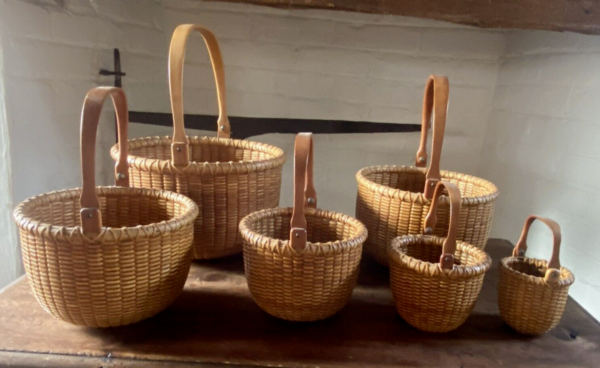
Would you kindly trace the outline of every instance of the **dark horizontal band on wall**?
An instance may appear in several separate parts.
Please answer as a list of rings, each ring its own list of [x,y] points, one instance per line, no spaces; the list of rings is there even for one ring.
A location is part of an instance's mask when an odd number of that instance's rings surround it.
[[[300,132],[312,132],[316,134],[338,134],[361,133],[418,132],[422,127],[418,124],[402,124],[333,120],[294,119],[280,118],[229,117],[232,128],[232,138],[242,139],[254,136],[272,133],[283,133],[296,134]],[[163,126],[172,126],[172,115],[168,113],[162,113],[129,111],[129,121],[136,123]],[[217,116],[211,115],[203,115],[185,114],[185,120],[186,128],[192,129],[216,131]]]

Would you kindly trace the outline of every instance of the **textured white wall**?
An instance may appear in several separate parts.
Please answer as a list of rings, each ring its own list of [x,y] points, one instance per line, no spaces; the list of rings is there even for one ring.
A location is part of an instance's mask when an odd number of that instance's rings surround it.
[[[575,273],[576,281],[570,291],[571,295],[596,318],[600,320],[600,239],[597,234],[600,220],[600,125],[600,37],[566,33],[515,31],[509,34],[506,53],[500,70],[482,156],[480,175],[488,178],[500,187],[501,194],[496,209],[492,236],[505,238],[516,242],[520,234],[522,224],[528,214],[536,214],[552,218],[561,225],[563,234],[561,263]],[[551,239],[549,230],[538,224],[530,234],[529,254],[547,259],[550,255]]]

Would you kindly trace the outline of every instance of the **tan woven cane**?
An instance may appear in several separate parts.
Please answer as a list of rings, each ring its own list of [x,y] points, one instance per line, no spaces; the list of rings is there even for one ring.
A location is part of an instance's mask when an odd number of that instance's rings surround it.
[[[457,328],[466,321],[474,306],[481,289],[485,273],[491,268],[491,259],[483,250],[461,241],[456,242],[461,204],[460,191],[455,184],[443,181],[437,183],[429,212],[424,225],[424,234],[431,234],[437,221],[436,210],[444,188],[448,190],[450,202],[450,215],[448,236],[444,238],[428,235],[407,235],[396,238],[389,247],[391,287],[398,313],[411,325],[421,330],[431,332],[447,332]]]
[[[440,162],[446,119],[449,91],[448,79],[444,76],[430,76],[427,82],[424,96],[421,139],[415,167],[401,166],[376,166],[364,168],[357,173],[358,189],[356,212],[357,219],[363,222],[369,231],[369,237],[365,243],[365,251],[382,264],[388,265],[387,248],[395,237],[402,235],[419,234],[425,217],[429,210],[431,199],[436,183],[442,180],[456,184],[461,192],[462,205],[456,238],[484,250],[489,234],[495,201],[498,196],[498,191],[495,185],[485,180],[468,175],[446,171],[440,171]],[[448,226],[449,212],[448,207],[446,203],[440,206],[437,225],[433,230],[433,235],[445,236]],[[432,112],[433,123],[431,163],[427,169],[427,138]]]
[[[238,230],[238,224],[243,217],[252,212],[265,208],[277,207],[279,203],[282,167],[285,161],[284,152],[279,148],[266,144],[229,138],[231,131],[226,109],[226,95],[223,63],[216,38],[209,30],[197,25],[186,24],[178,26],[173,34],[169,54],[169,78],[174,129],[173,137],[158,137],[129,140],[129,171],[133,186],[164,189],[183,194],[193,199],[199,205],[200,213],[195,223],[194,246],[194,258],[199,259],[217,258],[240,252],[242,248],[242,240]],[[194,29],[202,35],[209,52],[217,88],[219,112],[217,137],[187,137],[184,130],[183,91],[182,78],[187,39]],[[115,145],[111,151],[112,158],[117,159],[119,152]]]
[[[559,255],[561,240],[561,231],[559,225],[552,220],[534,215],[530,215],[525,222],[521,236],[513,251],[513,256],[505,258],[500,261],[499,304],[500,313],[503,319],[507,324],[520,333],[534,335],[542,334],[554,328],[562,317],[567,302],[569,286],[575,282],[574,275],[567,269],[560,266]],[[524,257],[527,249],[527,238],[530,226],[536,219],[544,223],[551,229],[553,236],[553,251],[550,261]]]
[[[81,124],[81,157],[83,176],[83,188],[57,191],[30,198],[18,205],[14,213],[14,218],[20,229],[21,246],[26,273],[36,299],[47,312],[60,319],[75,324],[96,327],[118,326],[136,322],[154,315],[169,306],[182,290],[190,267],[193,230],[193,223],[198,213],[198,207],[192,200],[176,193],[150,189],[129,188],[126,141],[128,116],[126,99],[122,89],[97,87],[88,93],[84,102]],[[95,187],[95,154],[97,126],[103,103],[108,95],[112,97],[117,114],[120,152],[115,170],[117,187]]]
[[[312,133],[301,133],[296,137],[294,157],[294,207],[268,209],[250,214],[241,221],[240,230],[244,239],[244,254],[245,270],[249,288],[257,304],[269,314],[283,319],[295,321],[312,321],[326,318],[338,312],[348,301],[353,291],[358,275],[363,243],[367,236],[366,228],[357,220],[339,213],[316,209],[317,198],[313,183],[313,164]]]

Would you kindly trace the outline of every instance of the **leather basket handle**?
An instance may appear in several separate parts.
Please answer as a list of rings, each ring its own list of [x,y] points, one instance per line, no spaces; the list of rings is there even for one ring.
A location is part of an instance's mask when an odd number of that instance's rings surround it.
[[[431,234],[437,222],[437,209],[440,197],[444,188],[448,191],[450,203],[450,218],[448,234],[443,243],[442,254],[440,257],[440,264],[441,268],[451,270],[454,265],[454,256],[457,246],[456,239],[461,207],[461,196],[458,187],[452,183],[444,181],[439,181],[436,185],[432,201],[424,226],[424,234]]]
[[[558,282],[560,279],[560,266],[561,268],[559,257],[561,241],[562,236],[560,226],[554,221],[550,219],[535,215],[530,215],[525,221],[521,235],[513,251],[513,257],[524,257],[527,249],[527,238],[530,227],[535,220],[539,220],[549,227],[552,233],[553,239],[553,248],[551,257],[548,263],[548,268],[545,275],[545,280],[548,282]]]
[[[424,194],[427,199],[431,199],[437,182],[441,181],[440,162],[445,129],[449,95],[449,82],[447,76],[437,75],[430,75],[427,81],[424,94],[422,117],[422,127],[420,145],[416,157],[416,167],[427,167],[427,146],[428,132],[432,116],[433,114],[432,153],[431,161],[426,172],[426,180]]]
[[[201,34],[207,46],[215,78],[219,111],[219,117],[217,123],[217,137],[222,138],[229,138],[231,131],[230,124],[227,115],[224,66],[219,46],[214,34],[209,30],[201,26],[193,24],[184,24],[177,27],[173,33],[170,46],[168,67],[169,71],[169,84],[174,128],[172,148],[172,164],[178,166],[187,166],[189,162],[189,153],[188,140],[185,132],[183,98],[183,75],[184,63],[187,41],[191,32],[195,30]]]
[[[128,110],[126,96],[121,88],[113,87],[96,87],[88,92],[84,101],[81,118],[80,133],[81,159],[83,182],[80,200],[81,209],[80,214],[82,229],[84,233],[96,234],[101,232],[102,224],[99,201],[96,193],[95,176],[95,161],[97,129],[102,108],[107,97],[111,97],[116,112],[117,120],[119,148],[119,157],[115,166],[115,181],[117,186],[128,187],[129,183],[128,164],[127,160],[128,150],[127,136],[128,122]]]
[[[296,136],[294,152],[294,196],[293,211],[290,226],[290,244],[296,250],[302,250],[306,247],[307,239],[307,222],[305,216],[305,208],[317,208],[317,196],[313,180],[313,142],[312,133],[300,133]]]

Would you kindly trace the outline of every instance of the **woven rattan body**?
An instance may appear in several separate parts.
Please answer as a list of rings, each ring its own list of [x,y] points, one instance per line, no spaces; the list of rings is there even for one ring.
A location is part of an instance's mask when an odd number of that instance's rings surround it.
[[[80,224],[80,189],[53,192],[31,198],[21,203],[15,210],[14,217],[20,229],[22,254],[28,279],[36,298],[45,310],[54,316],[70,323],[95,327],[117,326],[136,322],[156,314],[173,302],[183,288],[191,262],[191,244],[193,233],[193,223],[199,209],[189,198],[173,193],[149,189],[110,187],[98,187],[96,192],[99,199],[104,227],[100,233],[90,238],[83,233]]]
[[[500,314],[507,324],[520,333],[535,335],[543,334],[556,326],[562,317],[567,302],[569,286],[576,280],[570,270],[560,267],[560,279],[555,285],[545,281],[544,277],[546,273],[548,262],[544,260],[529,258],[506,257],[500,261],[500,279],[498,293]]]
[[[432,202],[424,196],[425,169],[405,166],[375,166],[362,169],[357,173],[358,189],[356,216],[368,229],[369,237],[365,243],[365,251],[385,266],[389,264],[387,249],[396,236],[422,234],[422,225]],[[476,177],[447,171],[441,171],[442,180],[456,184],[461,192],[462,201],[457,239],[483,249],[489,236],[495,201],[498,196],[497,187],[490,182]],[[447,234],[449,214],[448,201],[443,201],[440,205],[437,224],[432,234],[443,237]]]
[[[456,329],[467,319],[473,308],[482,286],[484,276],[491,266],[491,260],[487,254],[479,249],[462,242],[457,242],[457,249],[454,254],[455,264],[452,270],[443,270],[438,262],[442,253],[443,238],[423,235],[410,235],[396,238],[389,249],[391,286],[397,310],[401,317],[411,325],[421,330],[431,332],[446,332]]]
[[[269,314],[283,319],[297,321],[309,321],[323,319],[336,313],[345,305],[351,296],[358,275],[363,243],[367,236],[367,231],[359,221],[344,215],[328,211],[308,209],[306,214],[308,238],[307,247],[302,251],[295,251],[289,243],[291,208],[275,208],[254,213],[246,217],[239,226],[244,240],[244,254],[245,270],[249,288],[257,304]]]
[[[194,225],[194,257],[198,259],[216,258],[240,252],[242,248],[242,240],[238,230],[238,224],[242,218],[252,212],[266,208],[275,207],[279,205],[282,167],[285,161],[285,155],[281,149],[268,145],[254,142],[231,139],[189,137],[190,161],[186,167],[173,166],[171,159],[171,139],[167,136],[129,140],[129,173],[132,186],[164,189],[188,196],[198,204],[200,213]],[[114,159],[118,156],[118,147],[114,146],[110,152]]]

